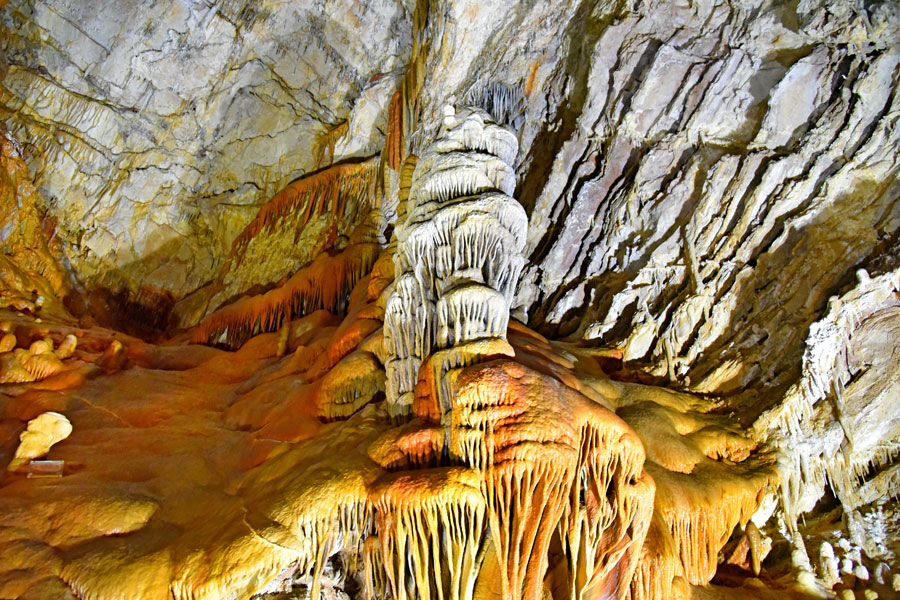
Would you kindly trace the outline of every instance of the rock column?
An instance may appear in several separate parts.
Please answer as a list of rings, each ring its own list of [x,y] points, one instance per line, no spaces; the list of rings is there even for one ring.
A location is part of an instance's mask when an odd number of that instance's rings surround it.
[[[388,302],[385,323],[385,341],[389,357],[387,364],[388,385],[387,398],[390,415],[398,419],[413,413],[414,391],[421,363],[437,350],[443,371],[470,363],[476,343],[508,355],[511,351],[505,343],[510,304],[524,261],[522,254],[528,222],[523,208],[511,196],[516,182],[511,164],[518,150],[517,140],[509,130],[494,123],[486,112],[476,109],[447,107],[438,139],[428,147],[419,160],[412,177],[405,222],[397,227],[398,251],[395,258],[396,280],[394,292]],[[446,417],[450,399],[439,397],[430,412]]]

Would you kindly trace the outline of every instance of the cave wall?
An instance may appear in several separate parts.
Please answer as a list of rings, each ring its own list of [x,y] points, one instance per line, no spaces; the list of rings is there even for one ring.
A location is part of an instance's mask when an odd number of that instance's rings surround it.
[[[529,212],[528,266],[518,289],[516,315],[552,337],[569,336],[622,347],[626,360],[641,360],[655,376],[707,393],[731,393],[753,387],[783,388],[795,378],[809,325],[824,312],[829,297],[852,286],[854,269],[896,251],[899,194],[897,149],[898,17],[896,4],[879,2],[863,10],[846,3],[583,3],[556,9],[557,32],[546,39],[546,4],[464,21],[452,16],[478,3],[433,4],[432,43],[422,94],[422,138],[427,139],[440,105],[451,98],[471,98],[504,105],[501,117],[519,127],[518,198]],[[447,50],[481,26],[491,31],[479,49]],[[466,79],[437,65],[469,65]],[[743,407],[759,399],[753,394],[739,401]]]
[[[232,242],[255,215],[258,207],[293,179],[339,158],[372,154],[384,143],[383,109],[393,90],[391,73],[406,66],[410,33],[408,9],[402,2],[328,2],[320,6],[301,7],[291,2],[154,2],[57,1],[35,3],[27,0],[8,3],[1,15],[3,46],[10,67],[0,95],[0,112],[12,132],[22,141],[47,213],[54,218],[72,274],[85,290],[108,289],[138,303],[153,303],[154,293],[169,293],[178,299],[215,277]],[[343,125],[347,135],[340,146],[328,148],[328,133]]]
[[[892,3],[665,2],[512,3],[502,12],[475,1],[339,3],[299,10],[286,3],[156,4],[148,11],[138,3],[105,10],[103,2],[11,3],[2,14],[9,70],[0,99],[12,132],[21,139],[72,273],[85,289],[106,288],[148,305],[162,292],[177,300],[216,277],[232,243],[264,201],[297,176],[346,157],[372,155],[383,145],[388,101],[410,56],[413,35],[419,37],[421,84],[416,95],[418,126],[405,142],[414,154],[434,135],[444,103],[461,100],[484,106],[519,133],[516,196],[529,213],[528,265],[517,293],[515,314],[550,336],[570,336],[622,347],[626,360],[641,360],[653,375],[705,393],[732,393],[765,386],[784,390],[795,378],[809,325],[824,312],[829,296],[847,290],[855,269],[895,249],[898,217],[897,151],[898,7]],[[758,403],[753,391],[735,402],[742,406]]]

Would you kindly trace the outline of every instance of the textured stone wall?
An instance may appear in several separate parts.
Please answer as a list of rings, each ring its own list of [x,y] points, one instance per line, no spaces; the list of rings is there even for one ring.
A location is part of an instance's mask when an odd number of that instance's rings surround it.
[[[872,4],[866,11],[851,3],[801,3],[794,8],[763,3],[650,3],[591,13],[572,22],[568,60],[558,67],[545,94],[565,90],[524,159],[521,198],[530,214],[528,250],[531,264],[519,289],[519,315],[552,335],[569,335],[623,346],[626,359],[649,361],[654,373],[704,392],[732,392],[749,386],[784,385],[794,376],[809,324],[825,310],[828,297],[852,282],[854,269],[885,252],[895,252],[900,214],[897,153],[898,13],[896,3]]]
[[[53,0],[49,2],[13,1],[2,11],[3,45],[10,67],[0,95],[0,115],[24,144],[48,213],[54,217],[74,276],[88,288],[127,289],[134,298],[142,287],[153,287],[180,297],[212,279],[235,237],[254,216],[259,205],[296,177],[342,157],[372,155],[383,145],[384,107],[394,90],[392,71],[405,68],[410,30],[408,9],[401,2],[330,2],[304,8],[294,2],[229,0],[222,2],[122,2]],[[338,145],[328,148],[328,134],[344,124]]]
[[[785,389],[796,378],[809,325],[824,313],[828,298],[852,285],[854,270],[895,251],[900,214],[896,123],[900,17],[896,3],[808,2],[796,4],[701,2],[600,2],[512,4],[503,12],[471,0],[420,3],[422,54],[417,123],[406,144],[413,154],[435,135],[443,105],[456,99],[482,106],[519,133],[516,195],[529,213],[528,265],[516,297],[516,315],[550,336],[570,335],[622,348],[627,361],[643,361],[655,376],[708,393],[746,392],[734,404],[761,408],[757,388]],[[387,103],[409,58],[413,6],[386,2],[336,3],[304,10],[280,2],[170,3],[121,5],[110,11],[103,2],[12,2],[3,12],[9,70],[0,98],[10,129],[21,140],[72,273],[86,288],[126,289],[137,302],[160,291],[179,298],[214,279],[231,244],[261,203],[296,176],[341,158],[375,154],[383,143]]]

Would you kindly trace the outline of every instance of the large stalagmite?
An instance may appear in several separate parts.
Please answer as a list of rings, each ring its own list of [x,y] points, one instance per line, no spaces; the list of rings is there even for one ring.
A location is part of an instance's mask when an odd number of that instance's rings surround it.
[[[420,365],[434,351],[466,346],[470,342],[505,337],[510,303],[523,262],[521,254],[527,221],[522,207],[510,196],[516,184],[510,163],[516,154],[517,144],[514,134],[493,122],[488,114],[468,107],[458,112],[450,105],[445,110],[440,137],[426,149],[413,171],[405,209],[406,219],[397,226],[396,290],[387,302],[389,318],[386,330],[389,387],[388,406],[393,415],[410,415],[413,406],[413,390]],[[438,405],[447,409],[449,398],[438,398]],[[460,367],[463,354],[459,354],[453,367]]]
[[[9,468],[0,472],[0,598],[48,600],[587,600],[889,598],[900,595],[900,422],[896,408],[900,377],[900,9],[895,1],[546,0],[371,0],[112,3],[105,0],[0,0],[0,457]]]

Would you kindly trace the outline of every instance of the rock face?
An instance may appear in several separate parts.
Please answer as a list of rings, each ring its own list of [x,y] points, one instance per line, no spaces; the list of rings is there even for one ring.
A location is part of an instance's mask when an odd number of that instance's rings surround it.
[[[847,5],[803,3],[796,8],[705,3],[650,5],[626,14],[609,13],[589,19],[579,43],[580,70],[557,75],[571,93],[557,105],[557,128],[542,135],[523,159],[531,166],[520,198],[530,211],[528,266],[518,293],[520,312],[547,334],[573,334],[584,339],[621,344],[627,360],[645,359],[655,374],[705,393],[727,393],[763,386],[785,387],[795,375],[808,326],[825,310],[827,298],[849,283],[854,267],[872,260],[891,246],[898,227],[898,133],[891,116],[898,108],[897,6],[891,3],[875,4],[866,15]],[[753,395],[754,405],[766,404],[766,399]]]
[[[384,109],[395,85],[391,72],[404,67],[408,59],[410,27],[408,11],[401,2],[331,2],[320,10],[301,9],[292,2],[187,3],[174,0],[147,6],[140,2],[119,3],[113,11],[107,2],[12,2],[3,10],[4,48],[10,67],[0,98],[10,130],[32,149],[30,165],[50,216],[56,219],[64,253],[77,280],[88,289],[126,290],[131,299],[151,303],[155,291],[180,297],[213,279],[231,244],[264,201],[295,178],[341,158],[375,153],[383,145]]]
[[[0,182],[0,427],[4,461],[29,418],[54,410],[71,418],[75,431],[49,451],[73,466],[51,491],[9,473],[0,483],[0,559],[0,597],[210,598],[301,593],[413,600],[771,597],[833,591],[890,594],[900,548],[900,426],[895,407],[900,377],[900,9],[896,2],[591,0],[502,3],[473,0],[329,0],[302,6],[281,0],[127,3],[11,0],[2,10]],[[55,527],[77,512],[80,524]]]
[[[0,279],[2,283],[2,298],[0,304],[17,308],[34,310],[38,308],[45,313],[60,318],[68,317],[68,312],[61,302],[68,292],[67,277],[65,271],[56,259],[58,245],[48,240],[48,234],[53,230],[52,220],[48,220],[41,211],[40,198],[32,183],[30,175],[23,159],[23,149],[16,139],[4,128],[0,128],[3,136],[0,142],[0,209],[4,226],[1,236],[3,253],[0,257]]]
[[[798,531],[798,517],[814,510],[829,484],[847,517],[850,537],[855,546],[863,548],[868,556],[878,559],[893,559],[895,550],[884,542],[882,532],[891,531],[894,525],[876,517],[867,525],[860,509],[900,494],[900,476],[895,459],[900,438],[900,419],[893,410],[900,376],[896,342],[900,316],[900,270],[895,269],[872,279],[865,270],[858,271],[858,285],[842,296],[832,298],[827,314],[811,327],[800,380],[791,387],[781,404],[764,414],[754,425],[759,436],[780,448],[786,460],[783,499],[787,525],[795,535]]]

